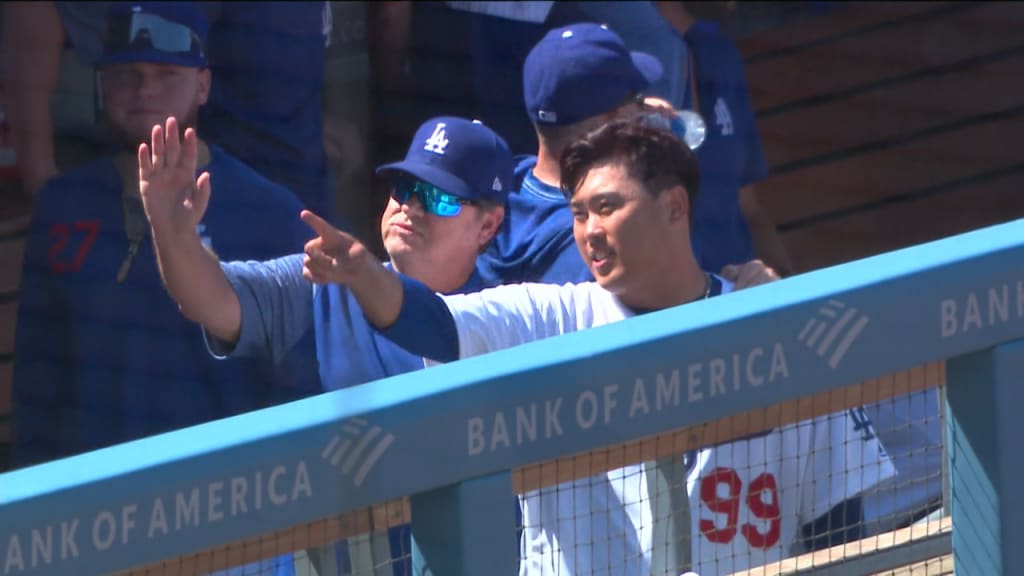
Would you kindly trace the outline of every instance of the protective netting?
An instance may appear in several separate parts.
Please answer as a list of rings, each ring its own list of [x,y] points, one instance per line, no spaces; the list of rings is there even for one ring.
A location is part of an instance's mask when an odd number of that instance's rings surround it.
[[[680,575],[811,573],[841,568],[843,574],[951,574],[949,509],[944,507],[943,367],[941,362],[762,410],[738,414],[703,425],[519,469],[514,474],[517,495],[509,495],[509,506],[517,507],[517,542],[521,574]],[[136,570],[132,574],[193,574],[400,575],[413,573],[409,501],[395,501]]]

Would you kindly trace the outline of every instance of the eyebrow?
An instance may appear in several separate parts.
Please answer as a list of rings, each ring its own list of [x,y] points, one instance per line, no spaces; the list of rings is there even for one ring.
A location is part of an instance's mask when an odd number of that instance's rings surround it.
[[[570,208],[579,208],[588,204],[593,204],[604,199],[621,199],[623,196],[619,190],[612,189],[610,190],[605,190],[593,193],[585,202],[576,196],[569,202]]]

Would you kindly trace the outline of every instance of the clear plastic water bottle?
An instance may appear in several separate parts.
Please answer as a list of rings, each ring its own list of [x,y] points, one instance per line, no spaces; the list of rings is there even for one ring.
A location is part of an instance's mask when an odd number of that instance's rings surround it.
[[[692,150],[699,148],[706,138],[706,125],[700,114],[692,110],[681,110],[676,112],[670,117],[662,114],[652,113],[647,115],[647,121],[651,124],[671,131],[679,137]]]

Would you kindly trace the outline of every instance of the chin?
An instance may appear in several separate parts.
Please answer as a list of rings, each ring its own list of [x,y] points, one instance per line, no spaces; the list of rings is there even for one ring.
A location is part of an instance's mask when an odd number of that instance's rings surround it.
[[[624,284],[621,275],[614,273],[602,276],[593,273],[593,270],[590,271],[595,278],[595,281],[604,289],[613,294],[618,295],[623,291],[625,282]]]

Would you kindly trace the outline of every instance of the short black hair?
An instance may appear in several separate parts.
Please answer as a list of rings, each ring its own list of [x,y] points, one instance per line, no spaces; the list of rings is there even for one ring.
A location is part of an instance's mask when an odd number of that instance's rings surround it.
[[[691,221],[696,197],[699,190],[699,169],[696,157],[686,144],[669,130],[651,125],[638,118],[632,118],[610,122],[569,144],[560,157],[561,189],[566,198],[571,199],[587,174],[595,167],[609,162],[622,161],[631,176],[644,184],[648,191],[656,195],[662,191],[676,185],[682,185],[687,192]]]

